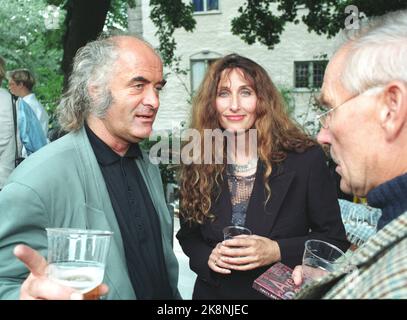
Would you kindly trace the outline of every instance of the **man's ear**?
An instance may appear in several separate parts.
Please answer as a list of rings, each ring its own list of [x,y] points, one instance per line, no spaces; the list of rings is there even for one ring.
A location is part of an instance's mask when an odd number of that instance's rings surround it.
[[[381,126],[385,132],[385,137],[387,141],[392,141],[397,138],[407,122],[407,84],[401,81],[393,81],[384,88],[381,99],[381,103],[380,120]]]
[[[94,85],[90,85],[88,86],[89,96],[90,96],[92,100],[94,100],[98,93],[98,87]]]

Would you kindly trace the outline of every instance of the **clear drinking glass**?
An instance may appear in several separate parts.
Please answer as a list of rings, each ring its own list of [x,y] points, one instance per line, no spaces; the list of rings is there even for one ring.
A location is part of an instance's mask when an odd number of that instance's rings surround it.
[[[47,274],[50,279],[62,285],[70,287],[75,289],[82,294],[89,292],[101,284],[103,280],[107,255],[109,249],[111,237],[113,233],[109,231],[90,230],[63,228],[46,228],[48,240],[48,263]]]
[[[250,229],[240,226],[228,226],[223,229],[224,239],[225,240],[231,239],[236,236],[241,235],[251,235],[252,233]]]
[[[305,282],[314,281],[318,281],[327,274],[334,271],[344,270],[350,266],[348,259],[343,251],[331,244],[327,242],[319,240],[309,240],[305,242],[305,248],[303,256],[302,268],[303,278]]]

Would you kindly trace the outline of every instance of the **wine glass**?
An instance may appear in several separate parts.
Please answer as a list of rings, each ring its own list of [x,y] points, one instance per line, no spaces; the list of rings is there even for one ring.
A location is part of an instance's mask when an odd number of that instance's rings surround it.
[[[48,240],[48,259],[47,276],[52,280],[62,285],[76,289],[80,293],[84,294],[91,291],[103,282],[106,260],[110,244],[111,237],[113,233],[109,231],[90,230],[63,228],[46,228]]]

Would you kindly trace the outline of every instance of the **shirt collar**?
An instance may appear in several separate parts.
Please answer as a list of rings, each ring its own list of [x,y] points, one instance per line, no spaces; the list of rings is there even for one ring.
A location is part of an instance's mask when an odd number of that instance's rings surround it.
[[[140,147],[137,143],[131,144],[125,155],[122,157],[116,153],[103,141],[91,130],[85,122],[85,129],[89,140],[96,157],[99,164],[104,165],[110,165],[124,158],[142,159],[142,155]]]
[[[30,93],[25,96],[21,98],[25,99],[23,100],[30,99],[35,96],[34,93]]]

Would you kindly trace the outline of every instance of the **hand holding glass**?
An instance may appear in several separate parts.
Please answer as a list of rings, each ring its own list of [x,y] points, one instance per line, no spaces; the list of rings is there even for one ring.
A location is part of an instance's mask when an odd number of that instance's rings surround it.
[[[62,285],[73,288],[83,294],[92,290],[103,282],[106,260],[110,244],[110,240],[113,233],[109,231],[87,230],[63,228],[47,228],[48,244],[48,264],[47,274],[50,279]]]
[[[345,268],[349,266],[349,264],[344,252],[335,246],[326,242],[319,240],[309,240],[305,242],[305,249],[303,257],[302,270],[303,278],[305,282],[314,281],[319,281],[323,277],[330,272],[341,270],[341,268]]]

